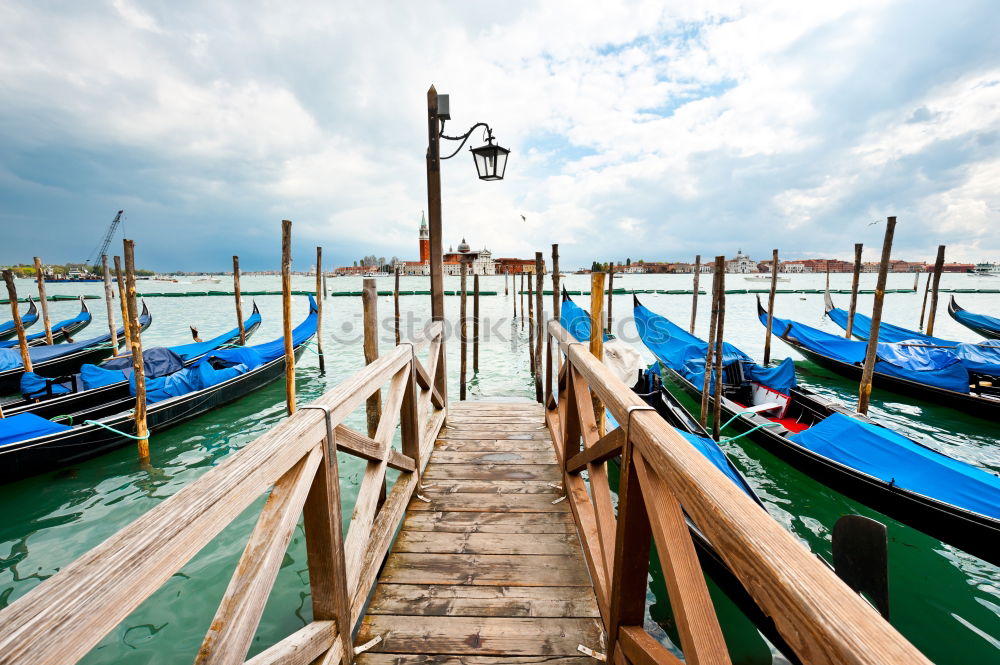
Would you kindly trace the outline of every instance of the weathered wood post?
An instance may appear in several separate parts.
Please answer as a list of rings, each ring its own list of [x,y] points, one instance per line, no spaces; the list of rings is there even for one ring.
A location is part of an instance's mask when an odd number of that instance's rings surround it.
[[[694,335],[699,293],[699,281],[701,269],[701,259],[700,255],[696,255],[694,267],[692,304],[691,313],[691,318],[689,332]]]
[[[513,304],[513,314],[512,327],[516,324],[517,318],[517,304],[518,300],[516,292],[512,298]],[[513,285],[516,290],[516,275],[512,279]],[[506,278],[507,273],[505,273],[505,282]]]
[[[862,414],[867,414],[872,390],[872,379],[875,365],[880,323],[884,298],[887,275],[896,220],[895,216],[887,217],[887,224],[883,244],[882,252],[874,298],[871,326],[862,376],[859,388],[859,399],[857,407],[857,411]]]
[[[235,254],[232,258],[233,266],[234,295],[235,301],[236,315],[239,333],[239,345],[246,345],[246,337],[243,317],[241,295],[239,257]]]
[[[942,275],[945,256],[945,245],[939,245],[937,255],[934,267],[933,279],[931,289],[930,307],[927,319],[927,327],[926,334],[933,337],[934,331],[934,326],[938,301],[940,280]]]
[[[772,270],[770,288],[768,300],[768,310],[765,343],[763,357],[763,365],[766,366],[770,363],[770,352],[773,321],[773,313],[775,302],[779,263],[779,253],[777,248],[772,251]]]
[[[473,275],[473,375],[477,377],[479,369],[480,320],[480,295],[479,274]]]
[[[102,267],[107,316],[110,338],[110,342],[112,345],[112,352],[114,356],[118,356],[118,339],[113,304],[113,290],[107,256],[105,253],[102,257]]]
[[[528,301],[527,317],[529,337],[529,343],[528,347],[529,355],[529,363],[531,375],[534,377],[537,370],[535,363],[535,352],[534,354],[535,342],[534,311],[534,289],[530,274],[525,273],[525,278],[527,282],[527,303]],[[524,323],[524,311],[522,308],[522,327]]]
[[[507,296],[509,295],[508,282],[509,274],[509,270],[505,269],[504,272],[504,282],[505,288],[504,295]]]
[[[53,346],[54,342],[52,333],[48,311],[48,303],[45,290],[45,285],[42,265],[40,257],[35,256],[34,261],[38,293],[42,314],[46,343]]]
[[[713,437],[717,442],[720,437],[721,413],[721,402],[723,394],[723,382],[722,378],[724,354],[725,288],[725,258],[720,256],[716,258],[716,269],[719,273],[718,288],[718,310],[716,330],[715,355],[715,386],[713,408]]]
[[[591,354],[599,361],[603,363],[603,316],[605,281],[605,272],[594,272],[591,276],[591,312],[589,349]],[[599,436],[603,437],[605,433],[605,409],[603,403],[595,392],[591,390],[591,394]]]
[[[913,292],[916,293],[918,292],[919,278],[919,272],[915,271],[914,274],[914,279]]]
[[[139,458],[141,463],[147,464],[150,458],[146,412],[146,389],[144,377],[144,365],[141,340],[141,330],[136,299],[134,241],[127,239],[123,239],[128,318],[127,328],[130,328],[130,342],[135,390],[135,405],[134,416]]]
[[[711,294],[711,309],[704,370],[703,387],[700,406],[699,421],[702,427],[706,428],[709,408],[709,395],[711,387],[711,377],[714,355],[714,342],[716,335],[716,327],[718,319],[718,289],[719,273],[714,265],[712,270],[713,280]]]
[[[522,332],[524,328],[525,310],[524,304],[525,290],[525,272],[521,271],[520,276],[521,277],[520,284],[519,294],[520,300],[520,310],[521,314],[520,323]]]
[[[856,309],[862,259],[863,243],[856,243],[854,247],[855,249],[855,258],[853,272],[851,297],[849,307],[848,317],[845,335],[847,339],[851,339]]]
[[[607,299],[606,329],[609,334],[611,333],[613,326],[613,293],[614,289],[613,285],[614,271],[614,262],[610,261],[608,265]]]
[[[321,297],[322,281],[322,247],[316,246],[316,281],[315,285],[317,306],[317,324],[316,333],[318,364],[321,373],[325,372],[325,357],[323,343],[323,301]]]
[[[394,324],[395,342],[397,346],[401,341],[400,320],[401,322],[400,307],[400,268],[397,266],[395,270],[394,281],[393,300],[394,298]]]
[[[925,315],[932,276],[932,272],[926,272],[925,288],[922,303],[919,325],[919,330],[923,332],[924,326]]]
[[[131,349],[131,333],[129,323],[128,308],[126,300],[126,288],[121,266],[121,260],[119,256],[114,256],[114,262],[119,293],[119,303],[122,314],[123,326],[124,340],[126,348]]]
[[[459,397],[460,401],[466,400],[467,394],[467,276],[468,264],[462,260],[460,267],[460,319],[459,323],[460,337],[460,365],[459,388],[460,393]]]
[[[558,244],[552,244],[552,263],[553,305],[553,318],[558,321],[560,319],[561,309],[560,279],[559,268],[559,263]]]
[[[289,414],[294,413],[296,409],[295,362],[292,335],[291,307],[291,240],[292,222],[288,220],[282,220],[282,255],[281,264],[284,349],[285,353],[286,405]]]
[[[536,370],[535,375],[535,383],[536,399],[539,403],[543,403],[543,373],[542,368],[543,356],[542,352],[545,335],[544,313],[543,304],[544,276],[543,257],[542,252],[535,252],[535,259],[535,345],[533,351],[535,358],[534,362]]]
[[[439,145],[440,139],[441,121],[438,115],[438,93],[432,84],[427,93],[427,110],[428,144],[426,159],[428,202],[429,251],[432,321],[445,321],[442,231],[441,163]],[[446,355],[443,341],[438,361],[435,380],[435,386],[447,405],[448,396]]]
[[[328,296],[327,277],[325,273],[322,276],[323,297],[325,300]]]
[[[830,288],[830,261],[828,258],[825,262],[825,270],[826,274],[825,287],[826,292],[829,292]]]
[[[23,366],[25,372],[32,372],[33,370],[26,338],[23,325],[18,308],[19,305],[12,271],[8,269],[3,271],[3,278],[6,284],[14,324],[18,340],[18,344]]]
[[[365,364],[369,365],[377,359],[379,354],[377,299],[376,279],[366,278],[363,282],[362,296],[363,314],[363,349]],[[378,424],[381,418],[381,395],[379,391],[375,391],[366,401],[366,412],[368,436],[373,439],[376,435]]]

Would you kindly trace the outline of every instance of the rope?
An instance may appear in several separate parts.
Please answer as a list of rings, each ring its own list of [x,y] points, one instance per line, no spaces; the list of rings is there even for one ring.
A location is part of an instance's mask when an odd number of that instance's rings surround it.
[[[111,342],[104,342],[106,343],[101,343],[93,346],[87,347],[87,351],[102,349],[111,348],[115,348]]]
[[[54,422],[59,420],[62,419],[68,419],[71,426],[73,425],[73,416],[71,415],[60,415],[58,416],[52,417],[50,420]]]
[[[724,429],[730,425],[734,421],[738,418],[743,415],[757,414],[758,412],[750,409],[736,412],[729,420],[728,420],[722,425],[720,429]]]
[[[764,427],[773,426],[781,426],[780,423],[770,422],[766,422],[757,425],[747,431],[732,437],[722,438],[718,443],[726,443],[734,441],[744,437],[755,431]]]
[[[95,425],[132,440],[148,440],[149,435],[142,437],[135,436],[121,431],[99,422],[91,420],[85,420],[83,424],[88,425]]]

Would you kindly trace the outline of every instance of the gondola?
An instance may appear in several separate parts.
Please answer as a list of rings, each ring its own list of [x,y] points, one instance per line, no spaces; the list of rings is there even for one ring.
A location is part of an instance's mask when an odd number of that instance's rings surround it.
[[[996,375],[995,347],[981,347],[967,344],[962,358],[953,349],[922,343],[883,343],[879,342],[873,378],[873,386],[929,401],[938,405],[951,407],[974,416],[995,420],[1000,416],[1000,376]],[[848,378],[860,380],[867,346],[866,342],[850,340],[797,322],[774,317],[772,332],[812,361]],[[758,319],[766,326],[767,313],[757,299]],[[981,365],[976,363],[976,355],[981,356]]]
[[[73,342],[72,337],[91,323],[92,316],[82,296],[80,296],[81,311],[75,316],[56,323],[51,328],[54,343]],[[45,331],[41,331],[26,336],[26,341],[29,346],[42,346],[47,344]],[[19,342],[15,339],[0,342],[0,348],[13,348],[18,346]]]
[[[867,418],[795,384],[793,362],[788,358],[776,367],[760,367],[733,345],[724,345],[722,413],[735,429],[751,433],[752,439],[777,456],[822,483],[908,525],[996,565],[1000,565],[1000,478],[968,464],[955,460],[881,426]],[[677,383],[690,394],[699,398],[703,387],[705,342],[642,306],[636,298],[634,312],[639,335]],[[779,330],[787,324],[775,319]]]
[[[29,348],[29,352],[34,372],[48,376],[60,376],[70,374],[76,371],[85,363],[96,363],[111,355],[110,333],[93,338],[70,344],[49,345]],[[25,373],[18,348],[0,350],[0,395],[11,394],[19,390],[20,378]],[[152,318],[144,301],[139,321],[141,330],[147,329],[152,322]],[[117,330],[119,345],[124,344],[124,327]]]
[[[959,306],[952,295],[949,302],[948,309],[948,313],[955,321],[986,338],[991,339],[1000,339],[1000,319],[991,316],[980,314],[976,314],[968,311]]]
[[[130,393],[129,381],[122,376],[113,376],[109,383],[107,373],[100,370],[112,368],[131,370],[131,353],[126,353],[94,366],[83,365],[80,373],[64,377],[46,378],[30,372],[21,376],[22,400],[3,403],[3,411],[8,416],[31,412],[45,419],[93,408],[128,397]],[[154,347],[143,350],[145,375],[152,378],[195,363],[206,354],[234,344],[239,341],[239,328],[234,328],[209,340],[170,347]],[[244,322],[245,338],[249,339],[260,326],[262,318],[254,301],[252,313]]]
[[[26,329],[33,325],[38,319],[38,313],[33,297],[28,297],[29,308],[21,318],[22,328]],[[16,336],[16,326],[13,319],[4,323],[0,324],[0,341],[8,340]]]
[[[116,401],[66,415],[57,423],[28,412],[0,420],[0,482],[9,482],[58,467],[77,463],[129,443],[135,432],[135,425],[131,411],[136,399],[131,394]],[[265,344],[221,350],[207,354],[196,363],[173,374],[146,380],[147,424],[152,435],[220,406],[238,399],[285,376],[284,341],[282,337]],[[317,305],[310,295],[310,313],[293,331],[292,339],[295,356],[300,357],[307,343],[316,333]],[[106,370],[111,373],[121,370]]]

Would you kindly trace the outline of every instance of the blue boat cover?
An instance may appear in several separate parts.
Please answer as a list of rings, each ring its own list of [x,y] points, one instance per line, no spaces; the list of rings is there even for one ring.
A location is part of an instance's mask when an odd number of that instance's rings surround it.
[[[1000,519],[1000,478],[976,467],[954,459],[922,446],[895,432],[836,412],[814,426],[789,437],[794,442],[816,453],[903,489],[995,519]]]
[[[146,379],[147,403],[154,403],[205,389],[255,369],[284,355],[284,336],[262,345],[232,348],[209,353],[194,364],[170,375]],[[293,347],[299,347],[316,333],[318,306],[310,294],[310,314],[292,332]],[[135,395],[134,377],[129,377],[131,394]]]
[[[953,318],[964,325],[976,328],[986,329],[992,331],[1000,336],[1000,318],[990,316],[981,314],[977,314],[964,310],[959,310],[951,313]]]
[[[147,378],[155,378],[165,376],[183,369],[184,365],[183,359],[170,348],[162,347],[154,347],[142,351],[142,355],[144,374]],[[124,354],[107,360],[100,365],[99,369],[129,376],[132,372],[133,361],[131,354]]]
[[[563,300],[560,310],[560,322],[563,327],[579,341],[585,342],[590,340],[591,322],[589,313],[584,310],[571,300]],[[605,342],[609,339],[606,333],[604,337]]]
[[[927,335],[882,321],[879,327],[879,342],[894,343],[918,340],[926,344],[948,346],[956,346],[957,342]],[[856,311],[852,328],[852,334],[860,339],[866,340],[870,337],[871,323],[871,318]],[[834,308],[826,313],[832,321],[845,330],[847,326],[848,312],[839,308]]]
[[[898,343],[888,344],[878,343],[874,372],[961,393],[969,393],[969,379],[968,372],[955,352],[949,349],[919,346],[923,342],[915,341],[916,347]],[[780,336],[789,335],[804,347],[818,354],[850,364],[859,364],[863,362],[866,354],[867,342],[851,340],[794,321],[773,317],[773,334]],[[762,324],[766,325],[767,313],[762,313],[758,316]]]
[[[32,399],[49,395],[54,395],[65,394],[72,392],[70,387],[49,378],[43,377],[33,372],[26,372],[21,375],[20,382],[20,390],[25,399]]]
[[[663,317],[653,312],[638,303],[634,308],[635,323],[641,339],[654,355],[663,363],[697,386],[704,386],[705,359],[708,344]],[[742,363],[744,377],[758,382],[786,395],[796,383],[793,360],[787,358],[774,368],[766,368],[757,364],[738,348],[728,343],[723,344],[723,366],[727,367],[736,362]],[[714,375],[710,374],[710,394],[714,393]]]
[[[54,335],[62,329],[68,327],[76,326],[81,323],[85,322],[89,323],[92,317],[90,311],[82,311],[74,317],[58,322],[50,327]],[[45,338],[45,331],[43,330],[36,333],[26,336],[26,341],[29,342]],[[0,348],[10,348],[17,347],[19,343],[17,339],[13,339],[0,342]]]
[[[32,308],[25,315],[21,317],[22,327],[26,328],[34,324],[38,319],[37,309]],[[15,324],[12,318],[12,320],[0,324],[0,336],[15,330]]]
[[[72,429],[69,425],[56,423],[31,413],[23,413],[0,419],[0,447],[9,444]]]
[[[97,365],[89,364],[83,364],[79,373],[80,383],[82,390],[90,390],[121,382],[131,375],[131,366],[127,373],[122,370],[109,370]],[[24,386],[22,382],[22,393]]]
[[[185,363],[216,349],[228,341],[237,337],[239,333],[239,328],[235,328],[204,342],[181,345],[169,347],[171,351],[179,356]],[[251,316],[246,319],[244,323],[244,329],[248,330],[260,324],[261,320],[260,312],[254,311]]]

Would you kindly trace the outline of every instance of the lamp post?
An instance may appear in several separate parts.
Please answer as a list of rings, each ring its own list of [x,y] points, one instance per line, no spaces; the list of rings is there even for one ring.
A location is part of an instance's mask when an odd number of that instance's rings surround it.
[[[491,128],[485,123],[477,123],[462,135],[448,136],[443,133],[444,124],[450,117],[449,95],[439,95],[432,84],[427,93],[428,146],[426,156],[429,228],[431,292],[431,305],[432,321],[444,321],[441,180],[440,169],[441,161],[455,156],[477,128],[485,128],[486,144],[478,148],[470,148],[480,180],[501,180],[504,176],[507,158],[510,151],[495,144]],[[436,388],[447,402],[446,374],[443,354],[440,360],[441,366],[437,373]],[[441,138],[451,141],[461,141],[459,147],[449,155],[442,157],[440,151]]]

